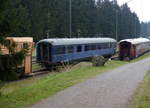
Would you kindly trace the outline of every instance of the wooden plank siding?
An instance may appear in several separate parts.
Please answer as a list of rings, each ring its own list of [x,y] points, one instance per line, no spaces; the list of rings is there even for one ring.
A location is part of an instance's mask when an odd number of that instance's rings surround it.
[[[6,39],[12,40],[12,41],[16,43],[17,46],[16,47],[15,51],[17,52],[21,51],[24,47],[25,44],[27,44],[29,48],[29,49],[28,53],[27,53],[25,58],[21,66],[24,68],[24,72],[25,74],[29,74],[32,73],[32,56],[33,48],[34,44],[33,39],[32,37],[7,37]],[[7,48],[3,46],[0,46],[2,54],[9,54],[9,52]]]

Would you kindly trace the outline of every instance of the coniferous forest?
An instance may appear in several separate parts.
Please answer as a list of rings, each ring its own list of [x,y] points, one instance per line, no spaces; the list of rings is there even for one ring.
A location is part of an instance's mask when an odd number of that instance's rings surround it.
[[[3,17],[3,22],[1,22],[1,27],[4,22],[6,26],[6,29],[10,29],[5,33],[5,35],[14,37],[15,36],[22,36],[20,37],[29,36],[34,37],[34,40],[37,41],[41,39],[49,37],[50,38],[56,38],[68,37],[70,36],[69,32],[70,22],[69,18],[70,14],[69,8],[70,6],[70,0],[7,0],[7,4],[5,9],[3,9],[0,13],[0,17]],[[142,35],[148,35],[146,34],[145,33],[145,29],[146,31],[148,24],[143,22],[141,24],[136,13],[132,12],[131,11],[127,4],[120,6],[117,4],[116,0],[111,1],[109,0],[71,0],[71,5],[72,3],[71,14],[72,18],[71,19],[72,37],[109,37],[116,38],[116,34],[119,40],[127,38],[134,38],[138,37]]]
[[[144,22],[146,23],[142,22],[141,25],[141,36],[150,38],[150,22]]]

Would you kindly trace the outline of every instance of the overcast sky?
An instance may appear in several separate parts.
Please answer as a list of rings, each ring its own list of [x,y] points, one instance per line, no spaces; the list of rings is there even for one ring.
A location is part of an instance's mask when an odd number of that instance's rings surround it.
[[[135,14],[136,12],[138,16],[140,20],[141,21],[150,21],[150,0],[130,0],[132,1],[128,3],[128,5],[133,12],[134,10]],[[126,2],[131,1],[129,0],[117,0],[118,4],[121,5],[125,3]]]

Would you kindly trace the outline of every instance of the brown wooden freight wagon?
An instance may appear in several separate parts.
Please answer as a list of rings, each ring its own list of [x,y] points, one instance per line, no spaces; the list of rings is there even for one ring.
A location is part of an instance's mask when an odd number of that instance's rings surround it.
[[[32,37],[9,37],[5,38],[8,39],[16,43],[16,50],[15,48],[16,52],[18,52],[24,48],[25,46],[26,45],[27,45],[29,49],[27,54],[26,55],[26,56],[23,62],[22,66],[25,74],[29,74],[32,73],[32,56],[33,48],[34,44],[33,39]],[[8,54],[9,52],[7,48],[1,46],[2,48],[2,53],[4,54]]]
[[[128,60],[133,59],[137,57],[138,57],[146,52],[150,51],[150,40],[146,38],[138,38],[134,39],[125,39],[120,41],[119,44],[119,56],[120,60]]]

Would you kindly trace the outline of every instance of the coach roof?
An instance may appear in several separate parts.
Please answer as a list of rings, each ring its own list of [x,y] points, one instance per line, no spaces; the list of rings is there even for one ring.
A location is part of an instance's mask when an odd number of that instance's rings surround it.
[[[40,43],[44,42],[49,43],[53,45],[67,45],[82,44],[86,44],[99,43],[114,42],[115,42],[117,41],[111,38],[57,38],[59,39],[56,38],[54,39],[44,39],[38,42],[39,43]]]
[[[148,42],[150,42],[150,40],[146,38],[137,38],[135,39],[128,39],[122,40],[118,43],[126,42],[130,42],[130,43],[135,45],[138,44]]]

